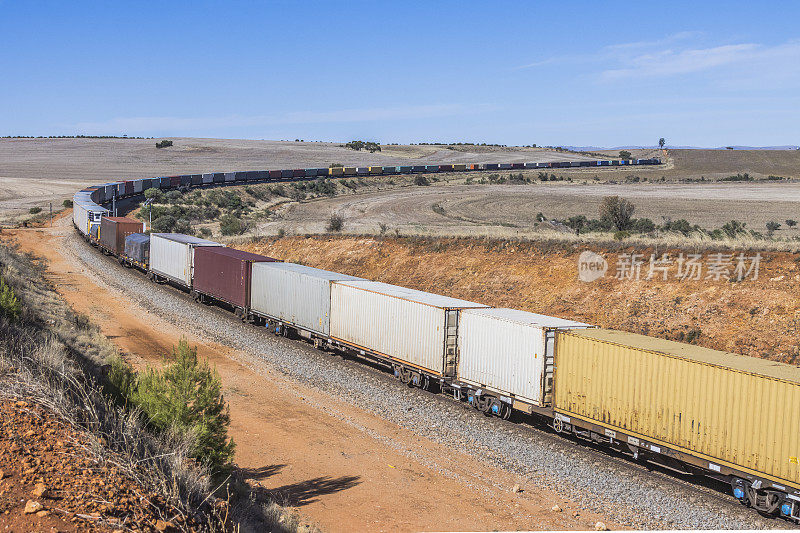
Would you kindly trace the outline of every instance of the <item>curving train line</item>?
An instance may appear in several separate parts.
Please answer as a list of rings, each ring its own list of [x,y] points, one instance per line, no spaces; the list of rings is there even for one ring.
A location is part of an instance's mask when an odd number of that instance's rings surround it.
[[[546,163],[470,164],[314,168],[195,174],[121,181],[85,188],[74,195],[73,223],[84,238],[125,265],[144,270],[152,281],[170,283],[190,293],[198,302],[226,307],[246,322],[269,328],[275,333],[313,343],[319,349],[343,352],[384,365],[408,386],[439,391],[469,404],[486,415],[507,419],[514,413],[543,419],[554,430],[675,471],[705,476],[730,484],[733,497],[762,513],[800,522],[800,368],[650,337],[597,328],[591,325],[510,309],[502,309],[284,262],[224,247],[218,243],[180,234],[144,234],[140,221],[111,216],[118,200],[140,198],[148,188],[175,189],[245,183],[309,180],[324,177],[661,164],[659,159],[621,161],[566,161]]]

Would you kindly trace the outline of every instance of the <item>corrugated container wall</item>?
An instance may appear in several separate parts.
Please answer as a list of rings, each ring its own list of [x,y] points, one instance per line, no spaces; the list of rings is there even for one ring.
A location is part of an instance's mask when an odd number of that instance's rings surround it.
[[[150,236],[142,233],[134,233],[125,237],[125,242],[124,255],[132,260],[147,265],[149,262]]]
[[[192,287],[192,282],[194,259],[194,252],[196,247],[222,247],[219,243],[181,234],[161,233],[152,233],[150,247],[150,270],[158,274],[166,277],[186,287]]]
[[[195,250],[194,263],[193,288],[197,291],[241,308],[248,309],[250,304],[252,264],[260,262],[272,262],[277,260],[264,256],[230,248],[212,247],[201,247]]]
[[[587,330],[580,332],[559,332],[557,336],[555,405],[558,411],[698,456],[713,462],[800,488],[800,368],[770,361],[721,352],[691,345],[609,330]]]
[[[551,404],[554,338],[556,329],[587,328],[591,325],[512,309],[486,309],[468,309],[461,312],[458,334],[459,357],[458,362],[458,376],[459,380],[541,406]]]
[[[331,336],[348,344],[378,353],[439,375],[452,375],[455,371],[456,335],[459,309],[488,307],[480,304],[372,281],[334,282],[331,292]]]
[[[124,217],[102,217],[99,232],[99,241],[101,246],[112,253],[118,255],[124,251],[125,245],[125,238],[132,233],[138,233],[143,231],[143,223],[135,219]]]
[[[330,305],[332,281],[359,280],[360,278],[291,263],[257,263],[253,265],[252,278],[251,307],[253,312],[295,325],[303,329],[326,336],[330,334]]]

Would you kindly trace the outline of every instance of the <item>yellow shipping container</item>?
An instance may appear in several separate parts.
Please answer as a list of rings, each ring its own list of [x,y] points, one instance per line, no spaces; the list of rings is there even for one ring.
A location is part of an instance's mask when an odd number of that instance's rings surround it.
[[[369,173],[372,174],[381,174],[383,171],[383,166],[370,166],[369,169]]]
[[[466,164],[454,164],[453,166],[453,170],[458,171],[462,171],[466,170]]]
[[[344,175],[355,175],[357,171],[356,167],[344,167],[343,172]]]
[[[332,176],[339,176],[343,175],[344,171],[343,167],[330,167],[329,170],[329,175]]]
[[[555,412],[571,417],[573,423],[583,420],[676,450],[710,462],[709,469],[719,471],[720,465],[798,488],[800,483],[800,368],[793,366],[630,333],[598,329],[559,332],[557,338],[555,385]]]

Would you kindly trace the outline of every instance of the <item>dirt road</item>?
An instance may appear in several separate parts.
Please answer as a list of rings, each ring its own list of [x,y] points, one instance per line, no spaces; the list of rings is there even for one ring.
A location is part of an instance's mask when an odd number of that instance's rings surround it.
[[[237,351],[185,330],[145,309],[112,288],[70,252],[69,240],[76,239],[68,215],[58,220],[56,227],[3,232],[2,239],[16,239],[23,248],[49,260],[48,277],[75,310],[90,315],[103,331],[136,365],[157,364],[182,335],[216,366],[223,380],[232,415],[231,433],[237,444],[236,462],[248,472],[252,485],[299,509],[302,514],[325,530],[336,531],[488,530],[495,529],[588,529],[601,519],[611,527],[618,525],[607,518],[580,509],[570,498],[537,488],[528,488],[521,478],[416,435],[371,413],[336,402],[325,393],[293,381],[255,360],[252,354]],[[526,490],[520,493],[510,493],[517,482]],[[556,504],[563,512],[550,510]]]

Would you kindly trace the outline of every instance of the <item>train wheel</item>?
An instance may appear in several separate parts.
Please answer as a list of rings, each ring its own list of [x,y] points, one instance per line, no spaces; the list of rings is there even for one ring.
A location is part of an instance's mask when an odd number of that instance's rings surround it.
[[[562,433],[564,429],[563,427],[563,423],[560,418],[555,418],[553,421],[552,426],[554,430],[558,433]]]
[[[501,418],[504,420],[509,420],[511,417],[512,412],[512,408],[506,404],[502,404],[501,409]]]

